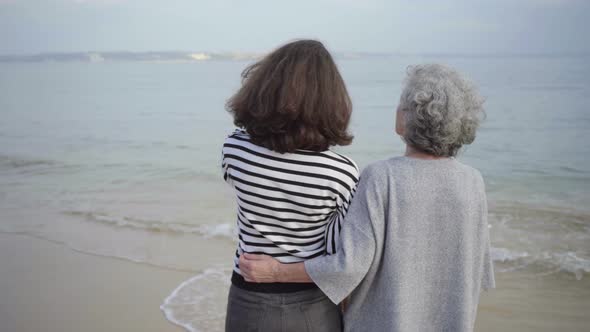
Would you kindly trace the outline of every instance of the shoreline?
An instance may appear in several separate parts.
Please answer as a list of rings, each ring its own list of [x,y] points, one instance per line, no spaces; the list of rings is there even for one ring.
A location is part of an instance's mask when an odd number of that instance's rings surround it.
[[[181,332],[186,330],[167,320],[160,307],[166,298],[181,284],[194,276],[197,272],[186,272],[110,257],[76,251],[64,245],[29,235],[0,233],[0,264],[2,271],[0,282],[0,327],[5,331],[57,332],[80,331],[142,331]],[[577,280],[572,276],[535,274],[528,271],[515,271],[507,273],[496,273],[497,288],[482,293],[475,328],[475,332],[510,331],[562,331],[581,331],[590,326],[590,317],[587,313],[590,308],[590,278]]]

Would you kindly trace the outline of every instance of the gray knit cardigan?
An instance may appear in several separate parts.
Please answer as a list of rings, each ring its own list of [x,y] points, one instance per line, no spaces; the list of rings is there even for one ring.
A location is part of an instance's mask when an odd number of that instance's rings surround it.
[[[431,160],[398,157],[372,164],[363,171],[359,185],[342,227],[340,248],[336,254],[305,261],[306,271],[320,288],[335,304],[350,296],[350,304],[344,316],[344,331],[399,331],[410,332],[433,331],[472,331],[474,324],[481,290],[495,287],[490,250],[486,197],[483,179],[478,171],[452,158]]]

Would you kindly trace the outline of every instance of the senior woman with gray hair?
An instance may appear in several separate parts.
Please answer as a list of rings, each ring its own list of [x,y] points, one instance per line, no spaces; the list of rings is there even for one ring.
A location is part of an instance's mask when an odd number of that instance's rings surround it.
[[[282,264],[267,256],[244,254],[240,260],[240,268],[246,279],[257,282],[314,282],[335,303],[340,303],[349,295],[349,304],[344,314],[344,331],[469,331],[473,329],[481,290],[494,287],[493,267],[491,262],[486,199],[484,182],[479,171],[458,161],[455,157],[462,146],[474,142],[478,125],[484,113],[482,106],[483,102],[474,86],[457,72],[446,66],[434,64],[409,67],[396,116],[396,131],[407,145],[405,155],[370,164],[362,173],[358,188],[342,227],[339,250],[333,255],[327,255],[296,264]]]

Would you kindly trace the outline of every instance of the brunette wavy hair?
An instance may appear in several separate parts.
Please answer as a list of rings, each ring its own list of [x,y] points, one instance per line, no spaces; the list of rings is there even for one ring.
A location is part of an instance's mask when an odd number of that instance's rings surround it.
[[[247,68],[242,73],[242,87],[227,101],[226,108],[233,116],[235,125],[246,130],[254,143],[280,153],[289,153],[299,149],[317,151],[323,151],[334,145],[349,145],[354,137],[347,131],[352,111],[352,104],[343,80],[331,55],[321,42],[313,40],[298,40],[282,46]]]

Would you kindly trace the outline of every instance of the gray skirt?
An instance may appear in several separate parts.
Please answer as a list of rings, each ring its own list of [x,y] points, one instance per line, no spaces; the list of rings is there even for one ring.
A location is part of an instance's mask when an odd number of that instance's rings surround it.
[[[342,331],[342,320],[339,307],[331,302],[321,290],[315,289],[289,293],[263,293],[247,291],[232,285],[229,292],[225,328],[225,332],[296,332],[314,331],[321,332],[337,332]]]

